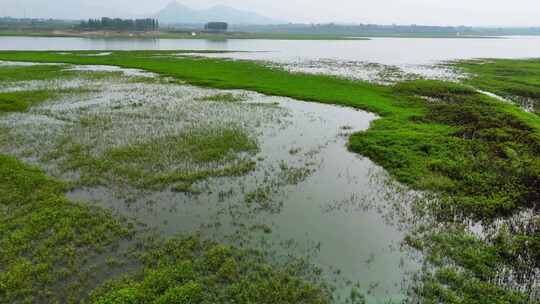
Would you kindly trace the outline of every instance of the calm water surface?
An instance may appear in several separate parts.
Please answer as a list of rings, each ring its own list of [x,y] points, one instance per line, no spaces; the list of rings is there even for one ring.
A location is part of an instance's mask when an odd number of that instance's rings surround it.
[[[509,58],[540,57],[540,37],[516,37],[492,39],[402,38],[374,38],[370,40],[342,41],[303,41],[281,40],[250,40],[232,39],[220,41],[180,39],[107,39],[28,37],[0,37],[0,50],[207,50],[250,51],[256,53],[234,54],[238,58],[280,61],[326,59],[330,59],[371,62],[392,65],[419,64],[431,64],[447,60],[484,57],[499,58]]]

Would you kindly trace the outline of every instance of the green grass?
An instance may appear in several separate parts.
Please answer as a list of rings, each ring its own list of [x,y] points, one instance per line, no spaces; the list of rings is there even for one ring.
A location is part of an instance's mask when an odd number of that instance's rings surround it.
[[[253,163],[249,160],[238,159],[238,152],[253,153],[257,151],[257,143],[245,132],[239,128],[226,128],[218,130],[207,129],[203,130],[196,130],[187,134],[153,139],[146,143],[140,145],[124,147],[108,151],[106,157],[102,161],[107,163],[103,166],[110,168],[114,171],[113,176],[124,175],[134,184],[146,188],[163,186],[178,182],[190,184],[214,176],[237,176],[245,174],[253,169]],[[222,165],[213,168],[194,170],[187,170],[171,168],[170,159],[174,159],[177,162],[187,162],[204,166],[209,163]],[[148,164],[152,164],[150,171],[148,169]]]
[[[324,287],[303,280],[297,274],[299,269],[292,264],[286,267],[276,269],[268,264],[263,256],[256,253],[239,250],[212,242],[202,240],[196,237],[169,240],[144,256],[145,266],[140,273],[110,282],[94,292],[91,300],[97,304],[126,303],[278,303],[330,303],[329,293]]]
[[[229,93],[219,93],[221,94],[217,94],[210,96],[208,96],[197,99],[197,100],[201,101],[222,102],[238,102],[245,101],[246,97],[245,96]]]
[[[0,92],[0,112],[24,112],[28,110],[31,106],[35,105],[50,99],[52,95],[51,91],[45,90],[38,90],[36,91],[26,91],[3,93]]]
[[[67,70],[65,65],[39,65],[23,66],[9,65],[0,67],[0,83],[12,84],[16,82],[25,81],[50,81],[62,79],[72,79],[76,77],[80,79],[86,78],[95,80],[110,77],[117,77],[121,74],[113,72],[98,72],[94,73],[88,72],[78,72]],[[86,92],[90,89],[85,88],[57,89],[52,87],[44,89],[33,89],[25,91],[0,92],[0,113],[5,112],[26,112],[30,107],[51,99],[55,98],[62,94],[72,94]]]
[[[423,285],[415,290],[416,293],[422,296],[422,303],[440,303],[459,304],[463,303],[472,304],[525,304],[536,303],[527,296],[518,292],[503,289],[494,284],[487,283],[462,272],[457,268],[451,267],[444,267],[431,274],[426,274],[422,279]]]
[[[96,257],[109,254],[112,245],[129,236],[131,232],[127,224],[111,216],[110,212],[92,208],[82,204],[71,202],[64,197],[66,186],[61,182],[45,176],[40,170],[24,165],[12,157],[0,155],[0,303],[23,303],[72,301],[83,296],[91,284],[92,273],[87,270],[93,268],[95,276],[105,270]]]
[[[19,66],[15,65],[11,66],[7,65],[0,68],[0,82],[30,81],[33,80],[47,80],[54,79],[65,76],[75,74],[72,72],[65,70],[65,66],[61,65],[41,65],[23,66]]]
[[[491,92],[525,106],[530,106],[536,114],[540,114],[540,60],[536,59],[518,60],[494,59],[487,59],[483,60],[475,60],[456,62],[453,65],[472,75],[466,82],[480,89]]]
[[[64,71],[65,67],[58,65],[42,65],[38,66],[5,66],[0,69],[0,83],[7,83],[20,81],[49,80],[74,75],[70,72]],[[51,90],[42,90],[7,92],[0,92],[0,112],[26,112],[30,106],[38,104],[52,97],[53,95]]]

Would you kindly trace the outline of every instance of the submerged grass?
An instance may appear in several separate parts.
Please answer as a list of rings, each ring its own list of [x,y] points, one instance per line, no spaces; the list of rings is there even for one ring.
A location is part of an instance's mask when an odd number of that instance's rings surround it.
[[[36,303],[77,302],[88,297],[91,303],[217,303],[224,302],[247,303],[287,303],[330,303],[330,292],[328,287],[311,276],[312,281],[305,280],[301,272],[305,270],[305,264],[291,264],[281,267],[270,266],[265,256],[259,252],[249,252],[202,240],[198,237],[175,238],[166,242],[156,241],[146,241],[140,245],[147,248],[138,251],[136,260],[144,266],[138,273],[111,280],[91,293],[91,288],[101,280],[95,277],[101,271],[107,272],[119,265],[114,257],[115,247],[110,247],[136,233],[130,224],[119,220],[104,210],[68,201],[63,194],[66,188],[63,183],[45,176],[40,170],[24,165],[12,157],[0,155],[0,303]],[[114,277],[114,273],[101,277]]]
[[[198,100],[202,101],[223,102],[238,102],[245,101],[246,97],[244,96],[231,93],[220,93],[222,94],[217,94],[200,98],[196,100]]]
[[[324,286],[313,284],[302,279],[296,274],[301,270],[291,265],[277,270],[269,265],[260,253],[244,251],[207,241],[203,241],[197,237],[172,239],[156,248],[151,249],[143,258],[145,268],[139,273],[110,282],[94,292],[92,296],[92,301],[99,304],[120,303],[308,303],[330,303],[329,291]]]
[[[538,195],[535,185],[538,181],[538,164],[540,157],[537,147],[540,140],[540,121],[535,117],[521,111],[516,107],[486,97],[465,86],[443,82],[418,80],[389,87],[319,75],[292,74],[278,69],[267,68],[252,62],[196,58],[179,58],[157,57],[161,52],[114,52],[108,56],[95,57],[45,52],[1,52],[0,59],[45,62],[63,62],[77,64],[107,64],[130,68],[139,68],[167,76],[179,78],[189,83],[219,88],[252,90],[271,95],[282,95],[299,99],[346,105],[371,111],[383,116],[366,132],[352,136],[350,146],[352,150],[364,154],[382,165],[398,179],[418,189],[439,191],[458,198],[453,202],[461,209],[487,219],[500,215],[508,215],[536,203]]]
[[[91,285],[88,280],[92,275],[104,270],[98,261],[91,258],[110,251],[112,245],[117,244],[122,239],[130,236],[131,230],[128,224],[114,217],[107,211],[68,201],[63,194],[66,188],[63,183],[46,176],[38,169],[24,165],[12,157],[0,155],[0,303],[8,303],[69,302],[81,298]],[[83,269],[94,268],[93,274]]]
[[[103,185],[128,185],[143,189],[162,189],[177,183],[173,190],[187,193],[193,184],[210,177],[233,176],[243,175],[253,170],[255,166],[254,162],[241,154],[251,155],[258,150],[256,141],[242,129],[232,127],[220,129],[195,129],[188,133],[148,139],[139,143],[109,149],[102,155],[94,155],[91,144],[74,143],[72,139],[66,138],[55,151],[46,158],[50,160],[58,159],[61,169],[65,172],[78,171],[81,175],[79,183],[86,186]],[[91,128],[94,123],[89,122]]]

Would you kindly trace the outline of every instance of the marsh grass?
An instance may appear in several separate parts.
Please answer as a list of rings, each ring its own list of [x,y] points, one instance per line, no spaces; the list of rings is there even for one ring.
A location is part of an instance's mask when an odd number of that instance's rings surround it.
[[[186,301],[206,301],[210,303],[222,301],[272,302],[277,295],[282,303],[330,303],[331,289],[312,275],[302,274],[305,264],[287,264],[277,267],[269,263],[268,257],[261,252],[241,250],[204,240],[197,236],[172,239],[164,242],[152,235],[147,238],[142,238],[124,255],[118,257],[118,243],[123,239],[133,237],[136,232],[130,223],[112,216],[108,211],[68,201],[63,195],[66,185],[59,181],[47,177],[38,169],[26,166],[12,157],[0,156],[0,291],[2,303],[29,302],[79,302],[82,298],[94,303],[159,300],[168,303],[179,298]],[[119,276],[113,269],[123,269],[127,263],[141,265],[135,274],[129,272]],[[113,278],[102,284],[91,293],[92,288],[107,278]],[[108,275],[96,277],[102,271]]]
[[[6,151],[19,151],[19,155],[36,159],[46,164],[58,176],[80,176],[72,185],[85,186],[110,185],[135,187],[144,190],[156,190],[174,186],[172,190],[194,193],[194,184],[212,177],[239,176],[247,174],[255,168],[256,163],[251,159],[258,151],[255,129],[283,114],[284,110],[276,106],[270,108],[243,103],[223,101],[223,96],[246,100],[250,97],[244,93],[216,93],[156,80],[133,84],[132,77],[121,77],[121,70],[114,73],[100,71],[95,72],[85,71],[78,87],[67,89],[61,79],[56,82],[56,86],[48,90],[51,101],[35,107],[27,114],[29,106],[12,109],[15,113],[4,118],[2,124],[10,129],[6,133],[13,141],[6,147]],[[158,91],[162,99],[157,102],[149,102],[148,98],[155,99]],[[206,98],[216,101],[211,105],[199,101]],[[28,94],[25,90],[15,94]],[[96,78],[90,75],[97,72]]]
[[[90,143],[76,143],[70,135],[60,142],[59,146],[45,156],[44,160],[58,160],[60,169],[64,172],[76,171],[81,173],[80,184],[88,186],[113,184],[131,186],[143,189],[162,189],[176,183],[175,190],[179,190],[182,185],[189,185],[211,177],[232,176],[244,175],[254,169],[256,163],[249,158],[258,151],[257,143],[246,131],[234,126],[215,129],[190,129],[188,133],[183,133],[162,137],[156,137],[113,148],[105,149],[103,153],[96,155],[94,151],[95,146]],[[93,116],[84,118],[80,121],[82,128],[94,128],[98,123],[101,130],[113,128],[111,119]]]
[[[248,100],[247,96],[243,95],[236,95],[232,93],[220,93],[222,94],[217,94],[203,97],[196,99],[200,101],[223,102],[240,102]]]
[[[85,287],[93,286],[83,268],[93,267],[97,270],[101,266],[91,258],[107,253],[112,256],[112,246],[131,235],[132,231],[128,223],[121,219],[115,218],[107,211],[68,201],[63,194],[67,186],[60,181],[47,177],[38,169],[24,165],[12,157],[0,155],[0,294],[2,303],[71,301],[85,296]]]
[[[74,76],[74,73],[66,70],[64,65],[26,65],[22,66],[18,65],[6,65],[1,66],[0,71],[0,82],[4,83],[11,82],[23,81],[40,80],[47,80],[56,79],[60,77],[65,77]]]
[[[294,167],[289,165],[284,161],[279,162],[279,171],[271,178],[267,177],[262,183],[257,184],[255,189],[245,194],[244,200],[247,205],[257,210],[273,213],[279,213],[283,207],[283,202],[280,198],[284,191],[291,187],[297,186],[304,181],[316,171],[315,167],[316,164],[308,161],[304,162],[302,166]]]
[[[114,176],[124,176],[134,185],[153,188],[166,186],[172,183],[179,182],[192,184],[198,181],[214,176],[236,176],[245,174],[254,168],[253,162],[239,157],[239,153],[254,154],[258,149],[255,141],[241,129],[235,127],[227,129],[211,129],[195,130],[187,134],[182,134],[165,138],[156,138],[140,145],[124,147],[108,151],[101,161],[107,163],[112,170]],[[203,166],[207,168],[201,170],[199,166]]]
[[[217,303],[221,302],[250,303],[274,303],[277,296],[280,303],[330,303],[330,290],[324,284],[307,282],[298,275],[298,269],[293,265],[282,267],[277,271],[269,264],[261,253],[245,251],[203,240],[197,237],[171,239],[163,244],[150,249],[143,259],[145,267],[139,274],[112,281],[104,285],[92,293],[91,300],[95,303],[127,302],[184,303]]]
[[[30,106],[43,102],[51,98],[54,94],[50,91],[44,90],[38,91],[28,91],[18,92],[0,93],[0,112],[24,112],[28,110]]]
[[[540,91],[539,87],[540,81],[540,61],[536,59],[515,60],[497,59],[481,60],[471,60],[452,63],[452,65],[464,71],[471,76],[464,81],[479,89],[493,93],[515,102],[524,108],[537,114],[540,114]]]

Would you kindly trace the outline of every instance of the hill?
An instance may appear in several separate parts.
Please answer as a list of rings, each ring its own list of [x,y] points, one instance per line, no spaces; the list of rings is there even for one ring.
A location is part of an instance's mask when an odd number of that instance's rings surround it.
[[[254,12],[242,10],[222,5],[214,6],[207,9],[200,10],[196,10],[175,1],[173,1],[157,13],[155,17],[163,24],[200,24],[212,21],[220,21],[227,22],[231,24],[255,24],[259,25],[264,24],[277,24],[283,22],[267,17],[263,16]]]

